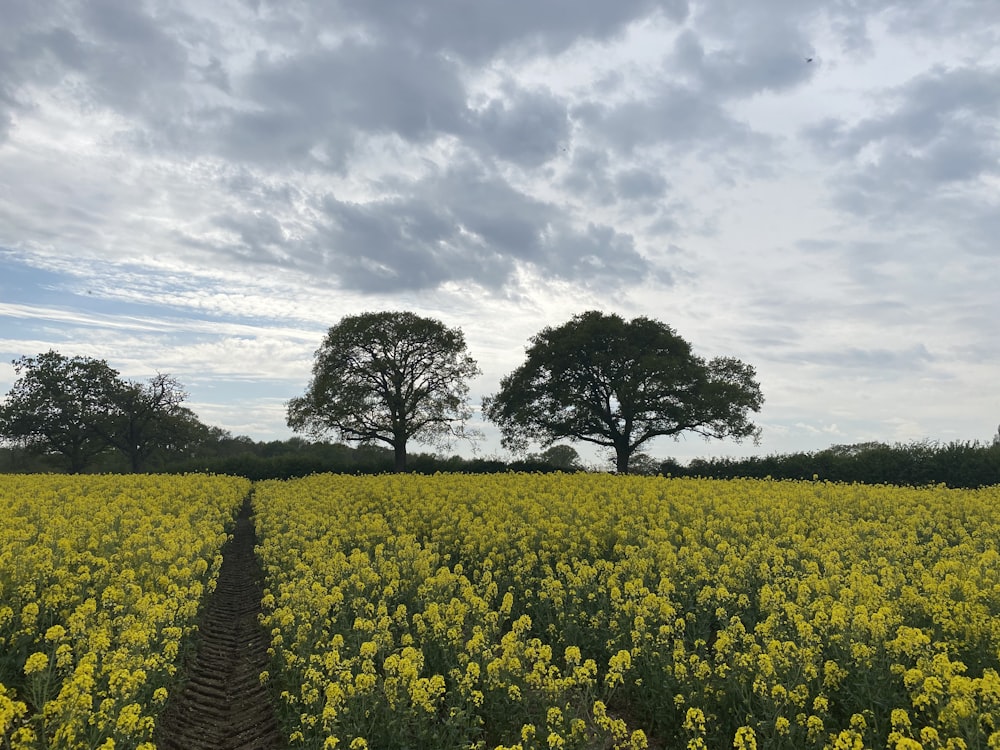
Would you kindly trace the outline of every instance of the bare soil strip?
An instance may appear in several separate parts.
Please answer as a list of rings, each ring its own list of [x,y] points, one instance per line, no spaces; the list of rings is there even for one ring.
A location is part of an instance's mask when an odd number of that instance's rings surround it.
[[[278,728],[269,691],[259,682],[259,673],[268,666],[268,638],[258,622],[263,586],[261,568],[254,554],[255,534],[249,497],[237,519],[233,539],[223,548],[223,560],[216,589],[208,599],[201,619],[194,658],[189,662],[180,692],[169,700],[160,721],[156,746],[162,750],[282,750],[285,746]]]

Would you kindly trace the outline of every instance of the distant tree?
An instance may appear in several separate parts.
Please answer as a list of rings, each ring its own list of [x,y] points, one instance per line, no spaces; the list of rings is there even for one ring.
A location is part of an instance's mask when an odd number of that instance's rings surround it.
[[[528,460],[547,464],[564,472],[579,471],[584,468],[577,450],[569,445],[562,444],[551,446],[540,453],[528,455]]]
[[[235,436],[228,430],[217,426],[209,426],[197,449],[199,456],[215,458],[220,457],[228,457],[257,452],[257,444],[248,436],[243,435]]]
[[[13,361],[17,378],[0,409],[0,436],[6,442],[24,447],[30,453],[60,456],[71,473],[83,472],[94,458],[109,450],[109,444],[105,438],[114,408],[114,397],[119,384],[118,373],[104,361],[87,357],[68,357],[51,350],[33,357],[22,357]]]
[[[472,412],[467,405],[468,386],[466,381],[480,372],[474,360],[468,355],[463,333],[436,320],[420,317],[410,312],[381,312],[347,316],[329,330],[315,357],[312,378],[304,395],[288,401],[287,420],[291,429],[318,437],[332,431],[343,440],[366,444],[382,441],[393,449],[395,471],[405,471],[407,444],[410,439],[434,445],[446,445],[453,436],[469,436],[464,427]]]
[[[164,374],[156,374],[147,384],[121,380],[113,392],[111,419],[101,421],[103,438],[126,458],[132,472],[142,471],[151,457],[158,453],[182,453],[206,439],[210,429],[201,423],[193,412],[182,405],[188,395],[176,379]]]
[[[548,327],[532,338],[524,364],[501,380],[500,392],[483,400],[483,413],[500,427],[505,448],[524,450],[531,441],[547,445],[564,438],[588,442],[615,450],[617,472],[628,473],[630,458],[641,445],[658,436],[675,436],[688,431],[710,438],[759,439],[759,429],[748,420],[748,413],[759,411],[764,401],[752,367],[734,358],[717,358],[707,362],[692,353],[690,345],[665,324],[642,316],[627,322],[618,316],[592,311],[577,315],[559,328]]]
[[[70,472],[77,473],[89,468],[99,456],[116,449],[123,455],[132,471],[144,470],[150,457],[159,452],[182,452],[205,440],[209,430],[190,410],[181,405],[187,394],[173,377],[159,374],[145,384],[124,380],[105,361],[86,357],[68,357],[52,350],[34,357],[23,357],[13,362],[19,377],[0,409],[0,438],[31,453],[60,456]]]
[[[632,455],[629,461],[629,473],[646,476],[657,476],[660,472],[661,462],[648,454],[640,451],[635,451]]]
[[[660,462],[656,473],[666,476],[674,476],[676,477],[685,476],[687,473],[686,467],[679,462],[676,458],[669,457]]]

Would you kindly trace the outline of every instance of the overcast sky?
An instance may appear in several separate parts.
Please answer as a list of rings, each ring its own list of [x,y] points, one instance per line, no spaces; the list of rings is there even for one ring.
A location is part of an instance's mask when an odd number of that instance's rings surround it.
[[[216,0],[2,0],[0,50],[0,393],[16,378],[10,360],[50,350],[105,359],[128,378],[170,373],[189,390],[189,405],[207,422],[256,439],[286,438],[285,401],[305,391],[314,353],[327,329],[347,313],[407,309],[461,328],[484,374],[470,385],[475,405],[521,362],[530,336],[590,308],[666,321],[704,357],[735,356],[756,367],[766,402],[756,421],[764,429],[761,445],[662,439],[647,450],[657,457],[768,454],[865,441],[990,440],[1000,422],[1000,6],[992,0]],[[486,426],[480,454],[500,453],[496,431]]]

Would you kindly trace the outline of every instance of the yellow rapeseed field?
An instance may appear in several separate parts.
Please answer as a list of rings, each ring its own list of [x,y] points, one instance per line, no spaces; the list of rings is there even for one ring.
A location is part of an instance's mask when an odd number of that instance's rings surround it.
[[[122,750],[151,750],[154,722],[176,670],[178,652],[192,628],[205,590],[211,589],[217,577],[227,526],[249,491],[249,481],[229,477],[193,476],[0,476],[0,747],[24,750],[40,748]]]
[[[491,476],[321,476],[255,485],[254,503],[266,584],[262,621],[270,636],[272,663],[261,679],[273,688],[291,748],[521,748],[850,748],[1000,748],[1000,488],[969,491],[785,482],[510,474]],[[0,481],[0,748],[152,749],[153,729],[205,592],[215,584],[226,526],[252,486],[246,480],[222,477],[2,477]]]
[[[970,491],[762,481],[723,481],[583,475],[413,476],[325,476],[256,485],[257,528],[266,577],[263,621],[271,637],[272,667],[260,677],[276,690],[291,748],[760,748],[949,748],[1000,748],[1000,553],[1000,489]]]

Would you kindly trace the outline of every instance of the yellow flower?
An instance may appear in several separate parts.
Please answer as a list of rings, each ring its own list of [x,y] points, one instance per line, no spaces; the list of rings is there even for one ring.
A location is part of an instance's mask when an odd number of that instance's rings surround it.
[[[736,750],[757,750],[756,734],[752,728],[748,726],[741,726],[737,731],[734,739],[733,746]]]
[[[1000,555],[981,540],[1000,533],[995,511],[1000,490],[963,491],[789,482],[515,474],[500,476],[323,476],[256,484],[254,499],[260,555],[266,569],[266,605],[263,619],[287,695],[289,718],[309,746],[320,746],[333,730],[345,737],[368,731],[365,721],[379,721],[387,736],[417,722],[429,734],[472,727],[460,743],[473,746],[475,736],[506,736],[539,717],[540,707],[558,706],[563,719],[519,744],[534,748],[555,733],[569,745],[629,748],[634,730],[595,701],[627,686],[638,716],[651,707],[640,705],[667,682],[692,749],[719,742],[714,713],[745,717],[746,730],[760,727],[787,744],[892,746],[914,740],[906,710],[916,710],[956,750],[959,727],[980,725],[986,735],[996,730],[989,706],[1000,705],[1000,677],[977,664],[959,665],[956,654],[977,653],[995,630],[992,594],[1000,584]],[[908,700],[891,719],[866,706],[859,696],[904,689]],[[112,593],[100,606],[129,606],[129,582],[115,580]],[[167,580],[195,575],[198,555],[186,553]],[[435,674],[404,654],[406,647],[425,655]],[[852,717],[849,728],[826,728],[839,717]],[[87,632],[78,619],[66,625],[74,634]],[[874,726],[885,727],[890,736],[868,737]],[[698,705],[711,715],[681,713]],[[918,629],[912,618],[934,625]]]
[[[46,630],[44,637],[46,641],[57,641],[62,639],[66,634],[65,628],[61,625],[57,624],[50,627]]]
[[[24,668],[24,675],[30,675],[46,670],[49,665],[49,658],[47,654],[40,652],[35,652],[27,658]]]

